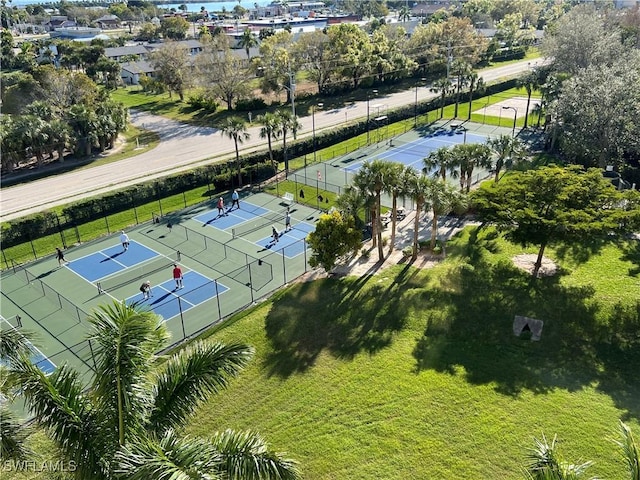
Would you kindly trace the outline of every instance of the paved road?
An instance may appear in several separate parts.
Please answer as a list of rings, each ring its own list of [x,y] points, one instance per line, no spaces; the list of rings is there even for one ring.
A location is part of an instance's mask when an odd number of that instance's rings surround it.
[[[214,128],[190,126],[161,117],[141,112],[135,112],[131,114],[133,124],[160,133],[161,143],[151,151],[114,163],[58,175],[6,188],[0,190],[0,221],[5,221],[122,187],[192,168],[198,165],[209,163],[217,158],[228,158],[234,151],[233,141],[221,135],[220,131]],[[315,117],[316,132],[337,126],[367,115],[367,101],[361,101],[338,109],[316,112]],[[407,104],[414,104],[416,91],[410,90],[370,99],[370,115],[383,115],[384,110]],[[515,75],[537,64],[524,61],[506,66],[479,71],[480,76],[487,82]],[[244,153],[265,148],[265,141],[259,137],[259,125],[249,127],[250,139],[242,145]],[[299,136],[312,135],[312,117],[308,116],[300,118],[303,128]],[[423,101],[434,97],[427,87],[418,88],[418,100]]]

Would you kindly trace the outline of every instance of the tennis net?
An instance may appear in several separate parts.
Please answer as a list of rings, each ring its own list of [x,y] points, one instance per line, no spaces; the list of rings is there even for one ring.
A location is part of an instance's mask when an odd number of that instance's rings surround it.
[[[100,279],[96,284],[100,293],[111,291],[134,282],[142,278],[150,275],[156,272],[172,267],[179,260],[179,252],[175,252],[169,256],[158,256],[148,261],[128,268],[122,271]]]
[[[235,238],[241,237],[261,229],[268,225],[279,224],[284,224],[286,209],[279,212],[275,212],[261,215],[236,227],[232,228],[232,237]]]
[[[428,143],[412,141],[405,141],[394,139],[390,145],[390,147],[395,149],[402,153],[423,157],[427,157],[432,150],[433,150],[433,146],[429,145]]]

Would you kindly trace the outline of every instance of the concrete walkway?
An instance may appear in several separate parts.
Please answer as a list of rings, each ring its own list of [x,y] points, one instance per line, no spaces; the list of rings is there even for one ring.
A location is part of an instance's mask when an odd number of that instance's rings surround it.
[[[117,162],[49,177],[6,188],[0,189],[0,221],[5,221],[123,187],[182,171],[214,161],[233,157],[235,149],[233,141],[221,135],[220,130],[213,128],[191,126],[144,112],[132,112],[131,118],[134,125],[157,132],[161,139],[160,144],[151,151]],[[367,116],[367,101],[361,101],[336,109],[316,112],[315,117],[316,132],[341,125]],[[502,67],[483,70],[479,72],[486,82],[513,76],[534,66],[537,63],[524,61]],[[413,105],[416,99],[416,91],[412,89],[376,98],[374,103],[390,109],[403,105]],[[248,129],[251,138],[242,145],[244,153],[266,149],[266,141],[259,137],[260,126],[255,124]],[[312,117],[308,116],[299,119],[303,127],[298,137],[310,136],[312,132]],[[426,88],[418,88],[418,102],[425,101],[435,96]]]

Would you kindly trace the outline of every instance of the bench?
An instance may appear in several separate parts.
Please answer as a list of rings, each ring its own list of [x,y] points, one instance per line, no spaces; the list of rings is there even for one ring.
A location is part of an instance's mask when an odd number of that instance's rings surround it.
[[[285,202],[292,203],[294,200],[294,196],[293,194],[289,192],[285,192],[283,196],[282,197]]]

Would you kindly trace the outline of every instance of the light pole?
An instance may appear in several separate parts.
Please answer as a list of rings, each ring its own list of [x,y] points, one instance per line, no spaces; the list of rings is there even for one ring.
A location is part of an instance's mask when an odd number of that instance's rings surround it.
[[[414,128],[417,128],[417,121],[418,93],[418,87],[426,81],[426,78],[420,78],[420,83],[416,83],[415,88],[415,93],[414,114]]]
[[[367,145],[369,145],[370,141],[370,107],[369,109],[370,94],[371,93],[367,92]],[[372,92],[375,96],[378,92],[378,90],[373,90]]]
[[[314,165],[316,162],[316,145],[315,124],[315,114],[316,108],[321,108],[323,107],[323,103],[318,103],[317,105],[313,105],[312,108],[312,131],[313,145]],[[305,170],[306,168],[306,155],[305,157]]]
[[[508,106],[503,106],[502,109],[507,110],[511,109],[512,110],[514,111],[514,118],[513,125],[512,136],[515,137],[515,133],[517,117],[517,113],[518,111],[516,107]]]

